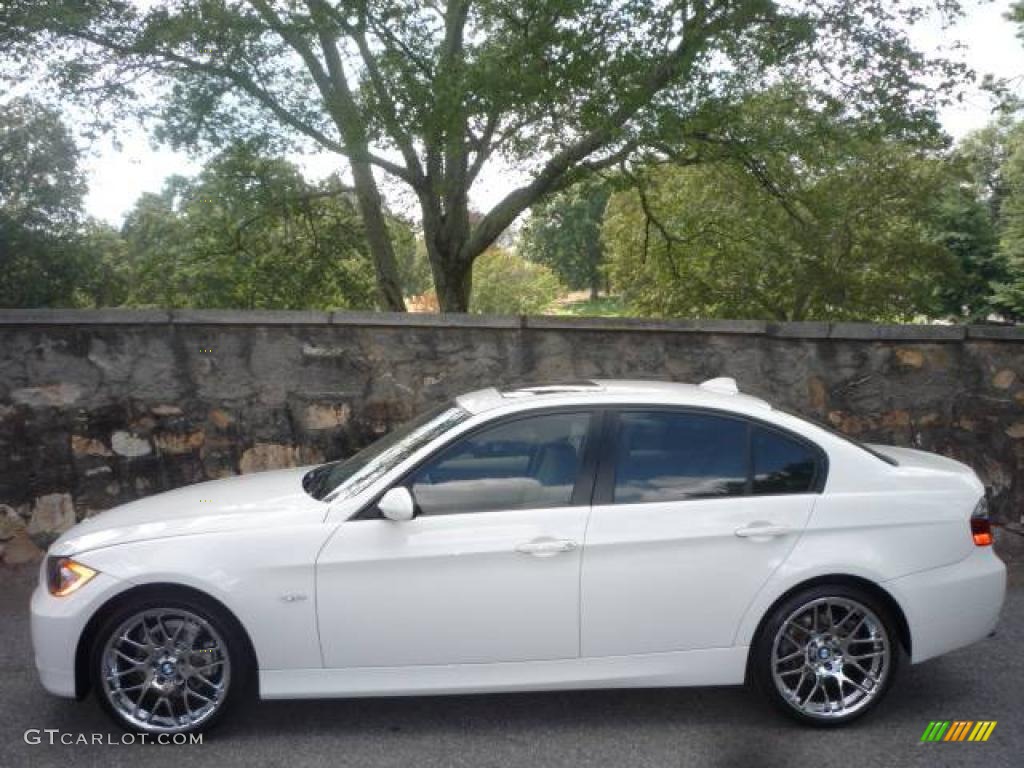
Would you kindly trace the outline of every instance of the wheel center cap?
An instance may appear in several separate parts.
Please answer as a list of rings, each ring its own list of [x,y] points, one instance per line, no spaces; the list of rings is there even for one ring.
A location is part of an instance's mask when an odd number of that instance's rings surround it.
[[[176,666],[173,661],[168,660],[161,663],[160,668],[161,673],[166,676],[170,676],[174,674],[176,670]]]
[[[824,647],[818,649],[818,658],[824,660],[830,658],[831,653],[829,649]]]

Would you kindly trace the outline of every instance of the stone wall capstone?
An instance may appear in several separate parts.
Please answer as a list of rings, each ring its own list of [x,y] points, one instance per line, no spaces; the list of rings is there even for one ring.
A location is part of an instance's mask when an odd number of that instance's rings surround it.
[[[942,453],[972,465],[989,487],[996,520],[1019,524],[1024,503],[1024,328],[981,326],[895,326],[847,323],[768,323],[756,321],[681,321],[365,313],[118,310],[0,310],[0,559],[9,564],[36,560],[47,543],[77,520],[129,500],[205,479],[342,458],[422,409],[456,394],[479,387],[587,378],[645,378],[696,382],[718,376],[734,376],[743,390],[867,441],[908,445]]]

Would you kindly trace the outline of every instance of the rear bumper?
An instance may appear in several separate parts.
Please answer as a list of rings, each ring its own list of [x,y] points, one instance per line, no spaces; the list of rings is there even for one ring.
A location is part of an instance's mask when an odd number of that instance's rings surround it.
[[[902,607],[910,629],[913,664],[970,645],[990,635],[996,627],[1006,592],[1006,567],[989,547],[978,547],[962,561],[952,565],[920,572],[885,582],[884,587],[889,590]]]

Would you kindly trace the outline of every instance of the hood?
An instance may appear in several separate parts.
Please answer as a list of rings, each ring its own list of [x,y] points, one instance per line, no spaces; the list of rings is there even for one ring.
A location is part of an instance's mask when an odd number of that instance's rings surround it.
[[[191,485],[119,506],[86,519],[65,532],[49,549],[52,555],[71,555],[89,550],[128,542],[212,532],[223,532],[241,528],[285,526],[300,518],[326,514],[327,505],[311,497],[302,488],[302,478],[311,467],[303,467],[233,477]]]

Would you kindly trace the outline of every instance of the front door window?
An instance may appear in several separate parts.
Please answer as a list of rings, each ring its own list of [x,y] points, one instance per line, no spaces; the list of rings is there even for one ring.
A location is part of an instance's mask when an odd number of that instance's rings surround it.
[[[591,415],[587,413],[551,413],[517,419],[478,431],[457,441],[412,474],[410,487],[421,515],[433,515],[556,507],[569,505],[580,474]]]

